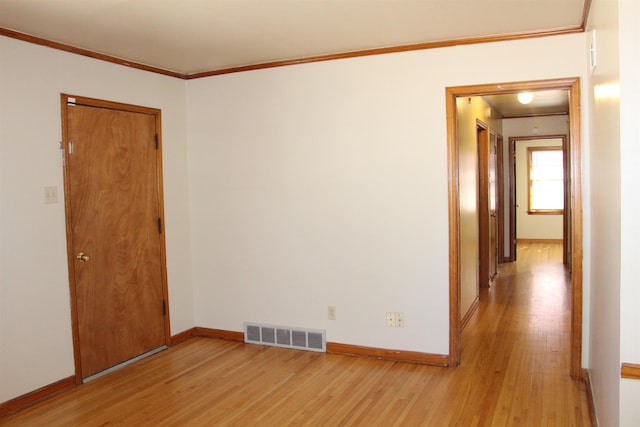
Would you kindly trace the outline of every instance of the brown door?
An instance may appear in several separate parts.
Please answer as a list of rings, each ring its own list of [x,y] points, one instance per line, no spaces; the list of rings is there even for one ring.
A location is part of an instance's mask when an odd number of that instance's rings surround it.
[[[488,238],[489,240],[489,280],[492,280],[497,273],[498,259],[498,252],[497,248],[498,236],[497,211],[497,203],[499,195],[497,189],[497,137],[495,133],[490,132],[489,143],[488,172],[488,194],[489,226]]]
[[[572,242],[571,238],[572,234],[571,225],[571,219],[572,215],[571,210],[571,159],[571,144],[567,144],[566,137],[563,136],[563,149],[564,171],[564,205],[563,228],[563,262],[567,267],[570,272],[571,270],[571,264]]]
[[[487,125],[478,121],[477,126],[478,170],[478,198],[477,202],[478,210],[478,269],[479,287],[488,287],[490,283],[490,243],[489,232],[490,228],[489,201],[489,141],[489,131]]]
[[[497,207],[497,243],[496,247],[498,254],[498,264],[503,264],[505,261],[505,202],[506,198],[504,197],[505,191],[505,177],[504,170],[505,166],[504,161],[504,140],[502,136],[498,134],[496,140],[497,153],[496,158],[496,163],[497,195],[496,199]]]
[[[63,95],[63,135],[65,143],[65,178],[68,244],[74,318],[74,332],[76,360],[76,376],[87,377],[161,346],[167,342],[166,292],[164,258],[164,241],[161,231],[161,169],[157,133],[159,129],[159,111]]]

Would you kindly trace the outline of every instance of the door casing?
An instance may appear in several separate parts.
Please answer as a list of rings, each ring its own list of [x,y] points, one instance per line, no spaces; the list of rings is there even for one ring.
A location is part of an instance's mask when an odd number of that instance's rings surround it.
[[[449,243],[449,292],[450,296],[449,339],[449,366],[456,366],[460,364],[461,333],[460,282],[460,202],[458,188],[459,165],[458,160],[458,144],[456,99],[460,97],[468,97],[507,94],[523,91],[558,90],[567,90],[569,94],[569,140],[568,144],[569,160],[570,198],[569,213],[571,256],[570,263],[571,273],[571,320],[570,343],[570,374],[573,379],[581,379],[585,376],[582,367],[582,287],[583,227],[581,182],[580,79],[575,77],[569,78],[450,87],[446,88],[448,179]]]

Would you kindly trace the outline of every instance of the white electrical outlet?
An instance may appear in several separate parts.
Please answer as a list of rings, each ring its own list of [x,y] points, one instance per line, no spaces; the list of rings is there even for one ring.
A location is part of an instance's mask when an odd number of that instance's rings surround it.
[[[387,322],[387,326],[392,327],[404,327],[404,313],[400,312],[387,312],[386,314]]]
[[[391,312],[387,312],[386,314],[387,322],[387,326],[391,327],[395,327],[396,319],[395,313]]]
[[[336,306],[328,306],[328,320],[336,320]]]
[[[404,313],[400,312],[396,313],[394,314],[396,314],[395,323],[395,327],[404,327]]]
[[[45,187],[44,188],[44,203],[47,204],[53,204],[58,203],[58,196],[57,187],[55,186],[47,186]]]

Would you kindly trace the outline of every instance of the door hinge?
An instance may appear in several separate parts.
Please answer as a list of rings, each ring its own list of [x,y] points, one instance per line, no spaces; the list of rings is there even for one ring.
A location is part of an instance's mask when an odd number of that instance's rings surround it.
[[[160,235],[162,232],[162,223],[160,218],[159,217],[157,221],[158,227],[158,231]]]
[[[155,134],[155,148],[158,149],[159,149],[159,143],[158,134]]]
[[[166,302],[164,299],[162,302],[162,313],[164,317],[166,314]]]
[[[61,158],[63,169],[66,165],[66,158],[64,150],[64,145],[63,141],[59,141],[59,147],[61,155]]]

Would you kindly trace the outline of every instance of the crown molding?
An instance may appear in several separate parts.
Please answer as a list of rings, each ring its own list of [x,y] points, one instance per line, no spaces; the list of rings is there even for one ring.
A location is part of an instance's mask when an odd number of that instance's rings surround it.
[[[527,39],[579,33],[584,32],[591,0],[586,0],[582,25],[532,32],[525,32],[483,37],[476,37],[378,48],[284,60],[226,68],[196,73],[186,74],[144,64],[70,45],[49,40],[39,37],[0,27],[0,35],[11,38],[59,50],[132,68],[181,79],[188,80],[227,74],[256,70],[344,59],[404,52],[478,44]]]

